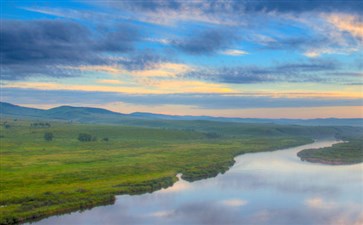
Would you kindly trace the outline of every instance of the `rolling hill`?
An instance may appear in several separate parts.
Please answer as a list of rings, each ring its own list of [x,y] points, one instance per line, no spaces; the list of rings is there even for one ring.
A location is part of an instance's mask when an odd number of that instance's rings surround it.
[[[57,120],[78,122],[82,123],[119,124],[142,126],[157,126],[161,127],[170,123],[170,121],[212,121],[217,122],[252,123],[265,123],[288,125],[323,126],[354,126],[363,127],[363,118],[351,118],[347,119],[333,118],[309,119],[270,119],[248,118],[230,118],[222,117],[200,116],[182,116],[158,114],[141,112],[137,112],[129,114],[123,114],[99,108],[83,107],[63,106],[52,108],[47,110],[24,107],[4,102],[0,102],[0,116],[7,117],[37,119]]]

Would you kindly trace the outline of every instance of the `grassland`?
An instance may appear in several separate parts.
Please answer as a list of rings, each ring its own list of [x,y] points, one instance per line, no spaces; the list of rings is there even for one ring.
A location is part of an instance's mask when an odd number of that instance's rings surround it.
[[[363,137],[361,138],[353,138],[347,139],[347,141],[343,143],[336,144],[331,147],[322,148],[318,149],[308,149],[300,151],[297,155],[302,159],[300,160],[316,163],[320,163],[334,165],[343,165],[359,163],[363,162]]]
[[[334,128],[323,128],[319,129],[295,126],[291,126],[215,123],[211,123],[204,121],[186,122],[178,121],[174,126],[179,129],[134,127],[87,124],[74,124],[59,122],[50,122],[50,126],[31,126],[32,121],[11,120],[9,118],[1,120],[0,135],[0,155],[1,159],[0,176],[1,193],[0,204],[0,224],[12,224],[70,211],[88,208],[97,205],[113,203],[115,194],[135,194],[149,192],[172,185],[176,180],[175,174],[183,173],[183,178],[190,181],[214,176],[227,170],[234,162],[234,156],[249,152],[268,151],[286,147],[299,145],[310,142],[313,132],[328,135],[334,135],[338,131]],[[87,133],[98,139],[90,142],[81,142],[77,138],[80,133]],[[52,141],[46,141],[43,136],[47,132],[51,132],[54,137]]]

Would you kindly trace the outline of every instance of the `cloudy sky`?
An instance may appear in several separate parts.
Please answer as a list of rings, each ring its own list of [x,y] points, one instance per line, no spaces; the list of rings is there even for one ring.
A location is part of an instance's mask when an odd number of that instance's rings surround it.
[[[65,105],[101,107],[124,113],[139,111],[169,114],[272,118],[363,117],[363,2],[352,0],[257,1],[244,0],[234,1],[137,0],[133,1],[26,1],[2,0],[1,5],[0,47],[1,61],[1,101],[28,106],[43,108]]]

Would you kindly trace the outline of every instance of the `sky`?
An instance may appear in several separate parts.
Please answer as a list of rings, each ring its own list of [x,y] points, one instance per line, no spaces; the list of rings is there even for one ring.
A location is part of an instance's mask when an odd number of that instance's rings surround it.
[[[355,0],[314,0],[292,1],[284,0],[272,1],[262,0],[198,1],[175,0],[95,1],[90,0],[66,1],[14,1],[2,0],[0,13],[1,101],[38,108],[48,108],[64,105],[99,107],[123,113],[146,112],[179,115],[202,115],[249,118],[363,118],[363,1]]]

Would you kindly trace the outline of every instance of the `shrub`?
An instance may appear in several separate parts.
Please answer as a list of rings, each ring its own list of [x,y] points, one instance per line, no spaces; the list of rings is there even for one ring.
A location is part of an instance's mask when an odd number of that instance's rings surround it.
[[[209,133],[205,133],[205,136],[209,139],[215,139],[220,137],[221,135],[218,134],[213,132],[207,132]]]
[[[44,135],[44,139],[47,141],[52,141],[54,136],[53,137],[53,133],[51,132],[46,132]]]
[[[78,136],[78,140],[82,142],[86,142],[95,141],[98,139],[96,137],[86,133],[80,133]]]

